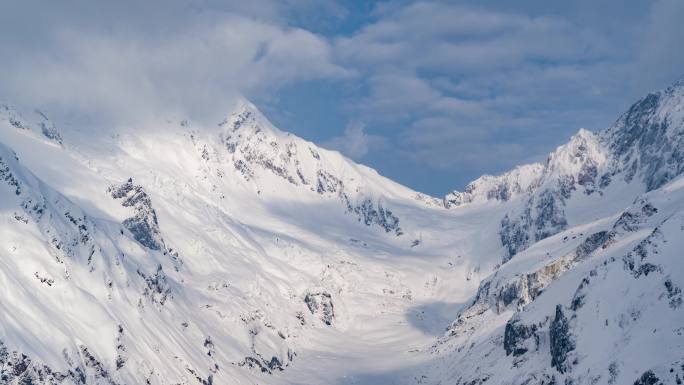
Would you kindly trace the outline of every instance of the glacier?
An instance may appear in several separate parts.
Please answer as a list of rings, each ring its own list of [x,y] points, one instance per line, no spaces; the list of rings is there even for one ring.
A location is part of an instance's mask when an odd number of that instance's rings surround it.
[[[582,129],[540,163],[522,165],[499,176],[486,175],[442,198],[430,197],[385,178],[372,169],[277,128],[248,100],[239,100],[223,120],[210,124],[184,119],[160,119],[133,127],[99,128],[62,125],[36,110],[26,112],[4,104],[0,109],[0,363],[0,383],[21,384],[662,384],[684,382],[683,237],[684,211],[684,79],[638,100],[611,126],[597,133]]]

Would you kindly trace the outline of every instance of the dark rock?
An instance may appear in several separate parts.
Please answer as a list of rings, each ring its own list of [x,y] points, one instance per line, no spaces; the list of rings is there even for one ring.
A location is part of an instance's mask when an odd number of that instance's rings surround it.
[[[670,112],[659,108],[667,103],[669,99],[683,85],[677,84],[663,91],[649,94],[631,106],[629,110],[618,119],[614,125],[603,133],[603,140],[610,149],[614,156],[613,173],[624,173],[624,179],[629,182],[638,174],[642,175],[647,191],[657,189],[673,179],[684,171],[684,155],[682,151],[684,143],[684,138],[678,131],[681,127],[671,127]]]
[[[163,306],[168,298],[171,294],[171,289],[166,276],[161,265],[158,265],[157,271],[151,275],[147,275],[139,270],[136,272],[145,280],[146,286],[143,291],[143,295],[152,302]]]
[[[566,362],[569,353],[575,349],[575,344],[571,335],[569,322],[562,310],[561,304],[556,306],[555,317],[551,323],[549,331],[550,335],[550,340],[551,366],[555,368],[561,373],[565,372],[570,369]]]
[[[677,309],[681,306],[683,302],[681,289],[676,285],[668,278],[664,283],[666,290],[666,294],[669,301],[669,306],[673,309]]]
[[[125,219],[123,223],[125,228],[129,230],[135,239],[144,246],[152,250],[158,251],[164,249],[164,243],[160,231],[156,213],[152,206],[151,199],[142,186],[135,185],[130,178],[127,182],[118,186],[112,186],[108,190],[113,198],[118,199],[123,199],[122,206],[134,208],[135,213],[133,217]]]
[[[527,352],[529,348],[525,343],[530,338],[534,337],[535,341],[535,349],[538,345],[539,341],[537,334],[537,326],[533,324],[529,326],[520,323],[519,319],[511,319],[506,324],[504,334],[504,349],[507,355],[519,356]]]
[[[310,293],[306,294],[304,301],[311,313],[312,314],[319,317],[326,325],[332,325],[334,318],[334,310],[331,295],[325,292],[319,292],[317,293]]]
[[[528,209],[519,219],[512,219],[507,213],[501,221],[501,228],[499,233],[502,244],[506,250],[506,254],[504,257],[504,262],[507,261],[520,251],[528,247],[530,242],[530,238],[529,229],[531,225],[531,217]]]
[[[589,256],[593,252],[599,248],[605,245],[613,236],[607,231],[600,231],[589,236],[577,247],[576,251],[576,255],[579,260],[583,259]]]
[[[15,190],[15,195],[20,195],[22,191],[20,182],[11,171],[9,165],[5,159],[0,155],[0,180],[4,180],[7,184]]]
[[[653,372],[654,371],[649,370],[649,371],[644,372],[641,377],[634,382],[634,385],[655,385],[662,384],[659,379]]]

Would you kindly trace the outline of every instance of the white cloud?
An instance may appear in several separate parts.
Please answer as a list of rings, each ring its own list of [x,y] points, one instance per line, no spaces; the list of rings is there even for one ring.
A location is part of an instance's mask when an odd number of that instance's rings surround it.
[[[360,29],[353,35],[336,39],[334,45],[336,61],[360,73],[366,92],[352,103],[351,110],[372,127],[385,126],[384,132],[391,132],[393,148],[417,163],[442,168],[476,167],[480,169],[509,167],[530,158],[531,153],[543,153],[550,150],[580,127],[604,128],[638,95],[657,86],[634,88],[632,80],[638,56],[644,57],[640,71],[659,74],[658,68],[672,68],[679,66],[656,62],[666,57],[684,57],[679,53],[670,52],[684,37],[681,20],[684,14],[676,0],[657,0],[652,9],[651,23],[646,14],[627,16],[602,8],[603,15],[585,23],[586,10],[595,10],[597,6],[583,3],[576,6],[579,10],[566,9],[562,12],[555,12],[533,1],[507,9],[494,1],[471,3],[424,1],[380,7],[375,22]],[[649,43],[640,48],[633,42],[645,29],[649,31],[643,39]],[[623,26],[617,20],[603,21],[611,15],[622,18]]]
[[[352,159],[362,159],[369,151],[381,149],[386,147],[386,143],[383,137],[368,135],[365,131],[365,125],[360,122],[353,122],[348,124],[342,136],[332,138],[322,144],[324,147],[339,151]]]
[[[333,105],[340,119],[358,118],[368,126],[352,125],[326,144],[356,159],[372,160],[378,147],[392,152],[392,166],[402,168],[426,165],[438,168],[440,174],[469,167],[483,173],[508,167],[549,150],[581,126],[600,130],[642,93],[668,84],[683,72],[684,8],[680,0],[656,0],[623,6],[622,0],[561,2],[483,0],[475,2],[391,0],[377,4],[372,15],[357,15],[350,4],[333,0],[259,0],[249,1],[197,0],[137,1],[98,2],[25,0],[0,2],[0,101],[41,108],[58,120],[60,114],[97,123],[128,124],[148,115],[170,115],[213,120],[228,107],[237,93],[260,101],[272,101],[279,115],[293,117],[284,125],[296,128],[302,121],[318,122],[322,131],[310,136],[325,138],[327,111],[307,114],[305,105]],[[335,22],[344,31],[358,22],[362,25],[354,32],[332,37],[314,33],[299,25],[335,33]],[[281,110],[281,101],[292,96],[288,111]],[[287,93],[301,83],[307,83],[299,92]]]
[[[684,1],[676,0],[658,0],[653,2],[652,10],[649,15],[647,27],[640,35],[638,41],[638,53],[637,64],[633,70],[632,76],[637,82],[638,88],[645,88],[655,83],[662,87],[667,85],[675,79],[684,75]]]
[[[181,114],[200,119],[223,113],[237,94],[257,95],[274,91],[286,84],[320,78],[337,78],[347,76],[348,71],[332,62],[330,45],[324,38],[303,29],[282,26],[277,23],[230,12],[216,13],[207,16],[200,12],[187,20],[173,14],[168,21],[179,23],[173,27],[166,25],[146,31],[144,24],[133,22],[130,30],[84,25],[73,22],[56,22],[45,29],[41,37],[49,40],[38,47],[15,45],[13,50],[2,50],[3,70],[0,74],[0,98],[9,102],[85,116],[101,122],[135,121],[145,114]],[[258,8],[249,12],[259,13]]]

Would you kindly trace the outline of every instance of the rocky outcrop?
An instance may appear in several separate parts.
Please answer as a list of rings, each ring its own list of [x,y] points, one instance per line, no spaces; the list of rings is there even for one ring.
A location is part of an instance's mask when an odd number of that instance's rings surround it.
[[[265,374],[272,374],[276,371],[283,371],[287,365],[284,365],[278,357],[274,356],[267,360],[257,354],[257,357],[249,356],[239,363],[238,362],[238,366],[244,366],[251,369],[255,369]],[[292,357],[290,357],[291,362]]]
[[[20,195],[22,191],[21,184],[19,180],[12,172],[10,168],[9,159],[3,158],[2,154],[0,154],[0,181],[4,181],[10,188],[14,190],[15,195]],[[13,158],[14,161],[18,160],[15,154]]]
[[[503,258],[504,262],[510,260],[514,255],[528,247],[531,243],[539,241],[566,229],[568,225],[563,208],[564,204],[564,198],[554,191],[547,190],[529,199],[525,208],[517,215],[513,213],[506,214],[501,221],[499,235],[506,252]]]
[[[611,166],[605,174],[605,178],[613,178],[619,174],[625,181],[630,182],[637,176],[645,184],[647,192],[662,186],[684,171],[684,115],[678,107],[684,103],[684,78],[663,91],[649,94],[634,104],[608,129],[601,133],[601,139],[610,149],[613,155]]]
[[[53,122],[51,122],[48,118],[42,111],[36,110],[36,114],[38,114],[40,118],[39,125],[41,133],[47,138],[62,145],[63,141],[61,134]]]
[[[501,221],[499,235],[506,252],[503,257],[504,263],[531,244],[563,231],[568,227],[568,223],[565,211],[566,202],[574,192],[579,190],[590,196],[599,190],[598,170],[605,162],[606,157],[604,148],[600,145],[595,135],[585,130],[581,130],[568,143],[560,147],[550,155],[544,167],[539,184],[535,185],[526,202],[522,208],[508,212]]]
[[[180,269],[184,263],[178,251],[167,245],[161,234],[156,212],[153,207],[151,198],[142,186],[134,184],[131,177],[125,183],[109,187],[108,191],[112,198],[122,200],[121,205],[125,207],[129,207],[133,209],[133,216],[125,219],[122,224],[131,234],[135,240],[143,246],[154,251],[159,251],[170,258],[176,271],[180,271]]]
[[[307,293],[304,299],[304,301],[310,313],[320,319],[325,325],[332,325],[335,316],[334,312],[334,308],[331,295],[326,292],[316,292],[314,293]]]
[[[168,298],[171,296],[171,289],[165,273],[161,265],[158,265],[157,269],[154,274],[146,274],[139,270],[137,271],[138,275],[144,279],[145,285],[142,295],[147,298],[153,303],[156,303],[163,306]]]
[[[151,199],[142,186],[134,184],[132,178],[129,178],[127,182],[117,186],[111,186],[108,191],[114,199],[122,199],[121,206],[134,208],[134,216],[126,219],[123,222],[124,227],[129,230],[135,239],[142,245],[152,250],[160,251],[165,247],[160,231],[156,213],[152,205]]]
[[[645,372],[634,382],[634,385],[655,385],[662,384],[662,383],[658,377],[657,377],[653,371],[650,370]]]
[[[560,304],[556,306],[555,315],[550,325],[549,331],[551,362],[551,366],[555,368],[561,373],[566,372],[570,367],[567,361],[569,353],[575,349],[575,343],[572,335],[571,335],[569,322],[563,311],[562,307]]]
[[[28,384],[55,385],[67,383],[82,384],[115,385],[119,384],[98,358],[93,355],[87,347],[81,345],[75,360],[64,348],[62,353],[64,362],[68,369],[59,371],[44,364],[17,350],[11,350],[0,340],[0,384]]]
[[[7,105],[2,104],[4,105],[0,105],[0,120],[5,120],[12,126],[19,129],[26,130],[30,129],[29,123],[13,108]]]
[[[388,209],[386,209],[382,203],[378,202],[377,205],[370,199],[365,199],[359,204],[352,206],[351,210],[358,215],[360,221],[369,226],[374,224],[380,226],[384,231],[388,233],[392,232],[398,236],[403,234],[399,224],[399,219]]]
[[[506,324],[504,332],[504,340],[503,344],[506,355],[520,356],[531,349],[538,350],[539,342],[539,337],[536,333],[538,329],[537,325],[523,325],[518,318],[512,317]],[[531,339],[533,343],[529,343]]]
[[[487,292],[482,294],[488,295],[488,302],[499,314],[513,305],[520,309],[537,298],[544,290],[548,286],[577,264],[591,256],[595,251],[608,246],[615,237],[615,233],[607,231],[599,231],[588,236],[571,252],[555,260],[532,272],[520,275],[514,279],[504,283],[497,281],[492,282],[486,281],[480,287],[487,287]],[[498,289],[490,292],[492,287]]]

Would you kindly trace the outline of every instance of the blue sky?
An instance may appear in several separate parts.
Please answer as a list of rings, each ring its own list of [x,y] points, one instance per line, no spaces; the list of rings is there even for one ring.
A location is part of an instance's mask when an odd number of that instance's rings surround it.
[[[667,85],[684,74],[684,2],[679,0],[627,1],[448,1],[415,1],[255,0],[249,2],[197,0],[86,2],[71,0],[48,2],[30,0],[18,2],[0,1],[0,100],[14,104],[41,108],[61,121],[92,124],[133,124],[146,116],[181,116],[211,120],[225,112],[235,95],[247,95],[278,127],[341,152],[414,189],[439,196],[485,173],[497,173],[524,162],[543,160],[546,154],[582,127],[594,130],[606,127],[639,96]]]

